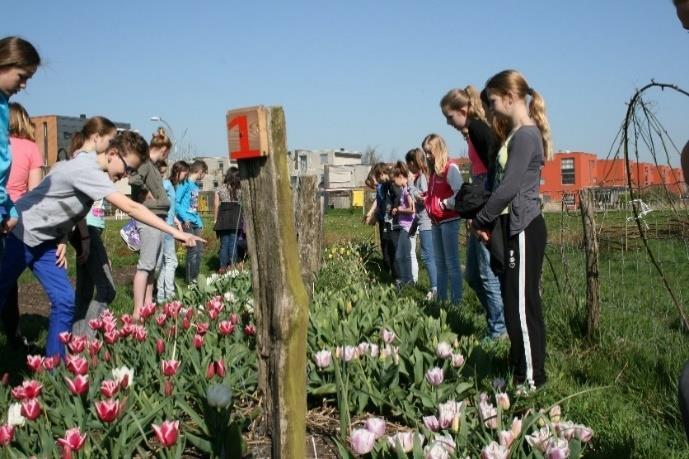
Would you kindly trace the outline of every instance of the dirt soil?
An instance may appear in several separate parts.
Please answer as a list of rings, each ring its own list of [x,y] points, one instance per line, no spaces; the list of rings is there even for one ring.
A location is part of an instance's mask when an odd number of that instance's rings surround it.
[[[19,286],[19,304],[20,314],[25,315],[37,315],[49,317],[50,303],[42,287],[38,281],[34,279],[30,282]],[[136,270],[136,266],[129,266],[127,267],[117,267],[113,269],[113,278],[116,286],[131,283]],[[73,285],[74,287],[74,279],[70,279]]]

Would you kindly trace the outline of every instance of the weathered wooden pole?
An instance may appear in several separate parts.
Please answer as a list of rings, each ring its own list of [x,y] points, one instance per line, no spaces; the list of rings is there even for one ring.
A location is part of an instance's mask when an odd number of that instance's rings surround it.
[[[320,267],[323,234],[322,219],[322,212],[318,190],[317,175],[298,177],[294,192],[295,204],[295,226],[299,250],[302,277],[310,298],[312,295],[315,276]]]
[[[600,310],[599,295],[598,243],[595,225],[594,198],[591,190],[580,190],[579,195],[580,208],[582,219],[583,233],[586,257],[586,267],[587,289],[586,297],[587,311],[587,337],[592,340],[599,327]]]
[[[266,108],[261,106],[227,112],[228,135],[231,157],[238,160],[248,247],[252,265],[254,304],[257,334],[259,386],[264,402],[264,422],[272,441],[272,458],[305,458],[306,390],[306,340],[308,321],[308,298],[303,284],[295,234],[291,192],[287,161],[286,134],[284,113],[281,107]]]

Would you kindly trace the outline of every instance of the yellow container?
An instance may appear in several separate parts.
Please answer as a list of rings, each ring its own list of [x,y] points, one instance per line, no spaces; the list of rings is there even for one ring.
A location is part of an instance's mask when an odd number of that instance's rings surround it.
[[[352,193],[352,207],[363,207],[364,205],[364,190],[353,190]]]

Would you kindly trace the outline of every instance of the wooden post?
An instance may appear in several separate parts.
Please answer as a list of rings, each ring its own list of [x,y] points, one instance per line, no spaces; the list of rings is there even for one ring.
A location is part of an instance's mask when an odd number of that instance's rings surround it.
[[[295,225],[301,264],[301,274],[309,296],[312,296],[316,273],[320,267],[323,234],[321,205],[318,190],[317,176],[302,176],[298,177],[294,192],[295,202]]]
[[[579,194],[580,207],[584,234],[584,240],[586,257],[587,299],[587,338],[592,339],[598,328],[600,314],[599,293],[598,244],[595,225],[594,204],[594,198],[591,190],[581,190]]]
[[[306,340],[308,321],[308,299],[302,279],[296,239],[287,161],[285,118],[282,107],[254,107],[227,112],[228,134],[231,157],[238,158],[248,247],[252,268],[255,318],[257,323],[257,338],[259,386],[264,402],[264,425],[272,437],[272,458],[305,458],[306,380]]]

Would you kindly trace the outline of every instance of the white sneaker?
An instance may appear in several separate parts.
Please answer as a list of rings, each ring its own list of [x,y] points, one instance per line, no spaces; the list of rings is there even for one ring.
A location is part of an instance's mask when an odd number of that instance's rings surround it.
[[[428,291],[426,296],[426,300],[428,301],[432,301],[436,298],[437,294],[437,289],[434,288],[434,289]]]

